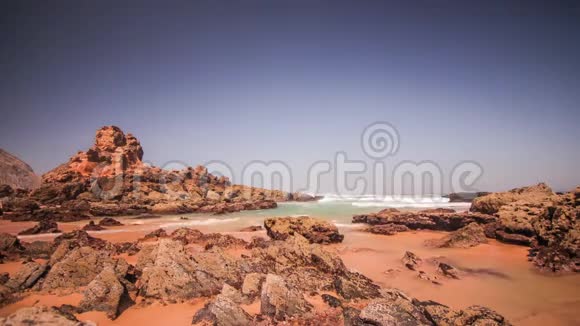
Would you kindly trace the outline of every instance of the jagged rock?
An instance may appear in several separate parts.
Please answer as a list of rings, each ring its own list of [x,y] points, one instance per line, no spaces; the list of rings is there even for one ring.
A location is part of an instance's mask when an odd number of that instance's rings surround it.
[[[62,312],[55,308],[50,308],[41,306],[22,308],[7,317],[0,317],[0,325],[6,326],[17,325],[32,325],[55,326],[88,326],[93,324],[78,321],[74,316],[62,313]]]
[[[120,242],[114,244],[115,248],[115,252],[119,254],[126,253],[130,256],[137,254],[141,249],[141,245],[137,242]]]
[[[114,219],[109,217],[104,217],[106,218],[101,219],[98,224],[100,226],[106,227],[115,226],[120,226],[125,225],[120,222]]]
[[[403,264],[409,269],[412,270],[416,270],[416,268],[422,264],[422,259],[420,258],[415,254],[409,251],[406,251],[402,259]]]
[[[537,243],[530,252],[531,259],[538,268],[554,272],[565,271],[580,271],[580,207],[576,207],[569,205],[562,205],[560,206],[550,206],[545,209],[538,220],[533,225],[534,229],[537,234]]]
[[[534,237],[527,236],[519,234],[508,233],[502,230],[496,230],[494,233],[496,239],[500,241],[505,243],[526,246],[530,246],[532,245],[534,241]]]
[[[15,291],[18,291],[30,288],[34,285],[37,281],[45,272],[47,268],[46,264],[41,264],[34,262],[30,262],[23,265],[21,269],[12,277],[7,281],[5,285],[9,288]]]
[[[164,238],[168,237],[168,235],[166,231],[164,229],[160,228],[159,228],[147,234],[142,238],[141,237],[140,241],[154,239]]]
[[[32,259],[38,259],[36,258],[45,259],[49,259],[53,252],[55,248],[53,246],[51,242],[45,241],[34,241],[30,243],[23,242],[22,244],[25,248],[23,254]]]
[[[261,314],[270,316],[277,320],[284,320],[289,317],[302,315],[312,310],[312,305],[308,303],[300,292],[293,288],[289,288],[283,278],[280,276],[272,274],[268,274],[262,287],[261,298]]]
[[[344,236],[339,233],[337,227],[333,224],[324,220],[308,217],[293,217],[269,218],[264,221],[264,225],[267,231],[268,236],[276,240],[284,240],[290,236],[296,234],[300,234],[312,243],[333,243],[342,242]]]
[[[118,280],[118,276],[112,266],[105,266],[102,270],[88,285],[84,292],[84,296],[80,304],[80,308],[84,311],[90,311],[94,310],[99,311],[104,311],[110,319],[114,319],[118,316],[121,299],[125,291],[123,284]]]
[[[216,298],[205,305],[205,307],[198,311],[193,318],[192,323],[193,324],[199,323],[205,321],[210,322],[214,325],[223,326],[243,326],[251,324],[253,318],[233,301],[225,295],[221,294],[216,297]]]
[[[105,268],[111,267],[120,279],[124,278],[130,266],[122,259],[112,258],[109,253],[102,251],[98,251],[90,247],[82,247],[74,249],[68,253],[58,261],[54,263],[41,284],[41,289],[49,291],[59,289],[69,289],[88,285]]]
[[[553,190],[544,183],[540,183],[536,185],[527,187],[516,188],[506,192],[493,193],[480,197],[474,199],[470,209],[473,212],[478,212],[486,214],[494,214],[498,212],[502,206],[521,200],[524,200],[530,202],[538,202],[543,201],[547,197],[554,195]]]
[[[141,296],[161,299],[166,301],[191,299],[195,297],[210,296],[220,292],[225,282],[239,286],[242,282],[242,276],[235,260],[218,250],[209,252],[198,253],[195,257],[191,257],[186,254],[183,246],[180,242],[169,239],[160,239],[157,244],[144,247],[139,254],[136,268],[141,271],[142,275],[140,281],[139,292]]]
[[[7,233],[0,233],[0,263],[6,260],[11,260],[16,258],[23,252],[24,248],[17,237]]]
[[[495,216],[478,213],[463,213],[452,210],[437,208],[439,209],[428,209],[417,212],[401,211],[394,209],[385,209],[377,213],[357,215],[353,216],[352,223],[365,223],[371,225],[402,225],[413,230],[421,229],[445,231],[455,231],[471,223],[486,224],[496,222],[497,218]]]
[[[202,243],[204,240],[204,234],[198,230],[184,227],[175,230],[171,233],[170,237],[175,240],[179,241],[185,245],[196,243]]]
[[[106,229],[101,226],[96,224],[95,225],[94,221],[90,220],[88,224],[83,227],[82,230],[87,231],[99,231],[104,230]]]
[[[386,224],[382,225],[372,225],[365,229],[366,232],[368,232],[376,234],[389,235],[393,235],[400,232],[404,232],[409,230],[409,228],[404,225],[392,224]]]
[[[378,297],[380,288],[368,278],[360,273],[350,272],[345,272],[345,274],[334,277],[334,287],[337,293],[347,300],[354,299],[369,299]]]
[[[448,264],[441,262],[439,262],[437,267],[437,271],[446,277],[455,279],[459,279],[459,274],[458,270],[454,267]]]
[[[226,248],[238,246],[244,247],[248,243],[241,239],[226,234],[214,233],[205,234],[196,229],[184,228],[178,228],[170,236],[172,239],[180,241],[185,245],[192,244],[198,244],[203,245],[207,250],[213,247]]]
[[[106,248],[110,245],[107,241],[97,238],[90,236],[86,231],[82,230],[77,230],[66,233],[64,233],[55,238],[53,243],[54,247],[59,247],[63,243],[67,242],[70,248],[83,247],[90,247],[97,250],[101,250]]]
[[[261,293],[262,285],[265,279],[265,275],[258,273],[248,273],[245,277],[241,288],[241,292],[244,297],[247,301],[251,302]]]
[[[5,185],[10,187],[10,189],[32,189],[37,188],[40,183],[40,179],[34,172],[30,166],[15,156],[0,148],[0,185]],[[0,198],[5,196],[8,190],[5,186],[4,189],[0,189]],[[11,193],[7,195],[13,194]]]
[[[482,226],[476,223],[471,223],[466,226],[462,228],[447,235],[441,239],[437,239],[429,240],[425,243],[429,246],[437,247],[442,248],[446,247],[449,248],[467,248],[479,245],[479,244],[488,242],[484,230]]]
[[[436,325],[478,325],[501,326],[511,325],[505,318],[489,308],[478,306],[471,306],[463,310],[457,311],[453,311],[446,306],[433,302],[424,302],[420,304],[424,307],[425,314],[429,320],[433,322]]]
[[[45,233],[60,233],[62,232],[58,229],[58,225],[56,222],[52,221],[43,220],[33,227],[20,232],[19,231],[19,235],[29,235]]]
[[[393,299],[376,299],[370,302],[365,308],[361,310],[359,317],[364,323],[380,326],[401,325],[415,326],[420,325],[431,325],[430,321],[425,317],[421,310],[417,307],[410,300],[400,297]]]

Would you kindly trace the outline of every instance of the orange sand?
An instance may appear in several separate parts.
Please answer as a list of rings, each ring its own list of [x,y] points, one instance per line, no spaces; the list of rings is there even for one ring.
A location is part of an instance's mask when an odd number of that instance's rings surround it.
[[[408,232],[390,236],[369,234],[350,228],[342,228],[345,238],[343,243],[326,246],[331,250],[335,250],[350,269],[361,272],[383,287],[396,287],[421,300],[435,300],[456,309],[474,305],[484,305],[496,310],[517,325],[580,325],[580,315],[577,311],[580,306],[580,275],[551,276],[537,273],[526,259],[527,248],[503,244],[493,241],[468,249],[437,249],[424,246],[424,240],[442,237],[445,233],[428,231]],[[200,299],[185,303],[164,305],[157,303],[149,306],[135,305],[126,310],[114,321],[108,320],[103,312],[87,312],[77,316],[82,320],[91,320],[101,325],[155,325],[161,323],[171,325],[190,325],[192,317],[204,304],[205,300]],[[88,232],[93,236],[114,242],[133,241],[160,226],[156,222],[107,228],[116,232]],[[83,297],[80,293],[62,297],[51,295],[31,294],[19,301],[0,309],[0,316],[5,316],[22,307],[38,304],[46,305],[75,304]],[[400,260],[406,250],[412,251],[424,260],[420,270],[436,276],[442,285],[436,285],[417,277],[417,272],[410,271],[403,266]],[[435,257],[460,268],[473,271],[458,280],[447,279],[435,273],[435,266],[427,261]],[[0,232],[16,233],[31,226],[35,222],[16,222],[0,221]],[[252,232],[226,232],[234,236],[248,240],[253,236],[266,236],[265,231]],[[0,263],[0,272],[14,273],[20,266],[20,262]],[[88,221],[69,223],[59,223],[59,228],[65,232],[80,228]],[[50,240],[57,235],[20,236],[22,241]],[[253,315],[259,312],[259,301],[241,307]],[[320,297],[306,297],[318,308],[326,307]],[[119,255],[130,263],[135,265],[137,256]],[[239,257],[245,250],[232,249],[227,253]],[[211,226],[197,227],[203,232],[213,232]],[[200,248],[189,248],[194,251]]]

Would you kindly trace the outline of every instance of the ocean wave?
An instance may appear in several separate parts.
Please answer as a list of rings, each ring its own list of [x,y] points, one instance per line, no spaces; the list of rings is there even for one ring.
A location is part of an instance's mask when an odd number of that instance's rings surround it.
[[[455,203],[443,202],[439,203],[435,202],[387,202],[382,201],[378,202],[355,202],[351,203],[352,206],[359,207],[380,207],[403,208],[464,208],[466,209],[470,207],[471,203]]]
[[[352,195],[325,194],[323,198],[317,201],[320,203],[345,202],[359,203],[364,202],[380,203],[409,204],[436,204],[447,203],[449,202],[449,198],[436,195],[431,195],[423,197],[407,196],[402,195],[400,196],[387,196],[365,195],[352,196]]]
[[[236,221],[237,221],[241,218],[236,217],[236,218],[219,219],[213,218],[206,219],[200,220],[191,220],[176,222],[167,223],[163,224],[160,226],[161,228],[178,227],[197,226],[210,225],[228,223]]]

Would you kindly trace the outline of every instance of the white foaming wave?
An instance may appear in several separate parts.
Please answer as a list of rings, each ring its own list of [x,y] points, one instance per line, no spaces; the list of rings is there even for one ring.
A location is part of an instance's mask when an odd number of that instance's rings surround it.
[[[236,221],[237,221],[241,218],[235,217],[237,218],[220,219],[212,218],[201,220],[190,220],[183,222],[175,222],[163,224],[159,227],[164,228],[168,227],[193,226],[208,225],[219,224],[228,223]]]
[[[460,203],[438,202],[434,202],[428,201],[424,202],[418,201],[417,202],[411,201],[406,201],[404,202],[355,202],[351,203],[352,206],[359,207],[381,207],[404,208],[464,208],[466,209],[470,207],[471,203]]]
[[[317,201],[319,203],[346,202],[357,203],[353,206],[365,206],[364,203],[372,203],[372,207],[376,205],[375,203],[400,204],[426,204],[433,205],[449,203],[449,198],[433,195],[419,198],[412,196],[387,196],[365,195],[354,196],[330,194],[325,194],[323,198]]]
[[[338,223],[333,221],[333,223],[336,227],[343,228],[361,228],[365,226],[361,224],[354,224]]]

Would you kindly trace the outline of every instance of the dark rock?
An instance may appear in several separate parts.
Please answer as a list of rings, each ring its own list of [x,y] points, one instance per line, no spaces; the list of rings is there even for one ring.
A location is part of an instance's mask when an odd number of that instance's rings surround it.
[[[29,235],[45,233],[60,233],[62,232],[58,229],[58,225],[56,222],[52,221],[43,220],[33,227],[20,232],[19,235]]]
[[[471,247],[476,246],[482,243],[486,243],[487,239],[484,230],[482,226],[476,223],[471,223],[466,226],[440,239],[429,240],[425,243],[430,246],[442,248],[467,248]]]
[[[20,291],[26,289],[31,288],[46,271],[47,267],[45,264],[39,264],[35,262],[30,262],[23,265],[21,269],[12,277],[8,281],[5,285],[9,288],[15,291]]]
[[[458,270],[454,267],[448,264],[441,262],[440,261],[437,267],[437,271],[446,277],[455,279],[459,279],[459,274]]]
[[[409,228],[404,225],[396,224],[386,224],[382,225],[372,225],[365,229],[366,232],[368,232],[376,234],[389,235],[393,235],[400,232],[404,232],[409,230]]]
[[[109,217],[105,217],[99,221],[98,225],[103,227],[120,226],[125,225],[120,222],[114,219]]]
[[[147,234],[142,238],[141,237],[140,241],[144,240],[148,240],[155,239],[164,238],[168,237],[168,235],[164,229],[160,228],[159,228]]]
[[[268,236],[275,240],[284,240],[290,236],[296,234],[300,234],[312,243],[333,243],[342,242],[344,236],[339,233],[337,227],[333,224],[325,220],[308,217],[284,217],[280,218],[269,218],[264,221],[264,225],[267,231]]]
[[[407,267],[408,269],[412,270],[416,270],[418,266],[422,265],[422,259],[413,253],[409,251],[406,251],[402,259],[403,265]]]
[[[104,230],[106,229],[101,226],[96,224],[95,225],[94,221],[90,220],[88,224],[83,227],[82,230],[87,231],[99,231]]]

